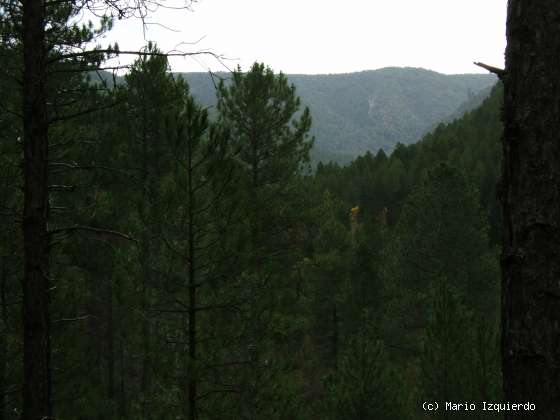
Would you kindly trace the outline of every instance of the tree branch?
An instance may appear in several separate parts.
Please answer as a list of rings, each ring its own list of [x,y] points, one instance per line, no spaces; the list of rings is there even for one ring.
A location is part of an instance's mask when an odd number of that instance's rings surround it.
[[[61,121],[63,121],[74,118],[86,115],[95,112],[111,108],[119,104],[121,102],[113,102],[104,106],[98,106],[90,108],[70,114],[58,116],[49,119],[48,123],[51,124]]]
[[[75,162],[71,163],[59,162],[50,162],[48,166],[57,167],[62,167],[62,169],[54,170],[50,171],[52,174],[57,173],[66,172],[72,170],[104,170],[117,172],[127,174],[129,173],[125,170],[118,168],[94,165],[80,165]]]
[[[82,316],[73,318],[63,318],[55,320],[52,321],[51,324],[57,324],[61,323],[78,321],[85,320],[90,318],[90,315],[84,315],[86,316]]]
[[[114,54],[115,56],[124,55],[148,56],[171,57],[183,57],[199,55],[209,55],[219,60],[223,59],[224,57],[210,51],[182,52],[171,52],[167,53],[161,52],[133,51],[117,51],[113,49],[106,49],[102,50],[92,50],[72,53],[62,54],[52,58],[46,62],[50,64],[60,61],[72,58],[78,58],[102,54]]]
[[[506,73],[504,69],[502,69],[488,65],[484,63],[480,62],[474,62],[475,65],[480,67],[483,68],[491,73],[495,74],[499,79],[502,79]]]
[[[91,227],[82,225],[77,225],[69,227],[55,229],[48,231],[48,234],[51,235],[63,233],[73,233],[77,231],[84,231],[96,234],[102,238],[105,237],[114,237],[132,241],[137,243],[138,241],[134,238],[126,234],[116,231],[106,229],[98,228]]]
[[[72,185],[49,185],[48,187],[48,191],[68,191],[72,192],[74,191],[76,187]]]

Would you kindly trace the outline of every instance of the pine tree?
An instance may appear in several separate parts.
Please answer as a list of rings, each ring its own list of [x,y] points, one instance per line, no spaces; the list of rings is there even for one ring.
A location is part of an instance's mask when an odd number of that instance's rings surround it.
[[[2,40],[9,40],[12,65],[9,69],[18,76],[22,82],[21,97],[19,101],[22,105],[21,121],[23,144],[23,162],[24,196],[22,226],[24,247],[23,266],[24,379],[23,384],[23,419],[33,419],[52,415],[52,383],[50,318],[49,309],[51,298],[50,242],[51,236],[46,226],[50,216],[49,192],[57,188],[49,184],[49,127],[77,114],[68,110],[71,103],[76,108],[72,93],[68,97],[64,94],[73,90],[59,90],[60,71],[79,74],[82,70],[97,67],[104,54],[93,53],[65,62],[62,58],[63,52],[73,48],[80,48],[110,28],[110,22],[108,18],[101,19],[99,27],[95,29],[91,26],[77,24],[73,19],[86,5],[69,2],[58,2],[30,1],[18,2],[8,1],[2,8]]]
[[[424,371],[425,389],[430,392],[440,389],[441,398],[454,396],[458,398],[471,392],[471,384],[459,382],[467,375],[461,369],[472,365],[475,356],[463,351],[467,348],[475,348],[475,319],[472,314],[487,318],[489,325],[497,325],[498,280],[496,254],[489,246],[486,231],[486,223],[480,210],[477,191],[460,171],[447,163],[441,162],[426,173],[418,189],[408,197],[395,230],[395,235],[386,251],[384,269],[385,287],[389,297],[388,306],[382,329],[387,342],[412,362],[422,356],[424,366],[430,365]],[[456,363],[450,355],[456,353],[454,357],[461,360]],[[475,374],[474,367],[466,372]],[[465,341],[463,335],[470,338]]]
[[[7,38],[0,47],[0,91],[2,95],[0,106],[2,110],[0,114],[0,289],[0,419],[5,420],[16,410],[20,402],[17,397],[18,385],[22,381],[21,360],[21,340],[19,328],[21,315],[21,306],[13,302],[20,302],[21,296],[19,274],[22,269],[22,239],[18,221],[23,204],[21,190],[22,181],[21,164],[21,126],[17,116],[20,106],[16,79],[14,74],[15,58],[9,41]],[[0,14],[0,33],[4,33],[2,25],[9,25]]]
[[[169,123],[169,145],[174,157],[173,169],[167,176],[167,181],[162,185],[163,199],[160,203],[165,209],[159,222],[163,228],[161,233],[170,256],[168,273],[160,305],[163,311],[180,318],[176,329],[170,328],[171,333],[178,336],[184,345],[173,345],[169,349],[181,363],[175,367],[182,375],[170,372],[171,376],[180,376],[176,382],[181,396],[179,404],[186,419],[224,416],[214,403],[214,399],[223,399],[226,392],[208,371],[228,377],[227,364],[234,365],[239,362],[232,354],[234,350],[228,339],[237,333],[231,330],[231,320],[237,315],[238,297],[234,292],[237,282],[235,263],[239,258],[227,246],[233,241],[239,216],[235,210],[234,188],[237,175],[237,166],[231,155],[229,144],[229,132],[218,124],[209,122],[208,111],[200,107],[191,96],[186,96],[179,111]],[[227,328],[221,329],[224,316],[228,319]],[[203,401],[201,396],[212,396]],[[222,357],[230,351],[229,357]]]
[[[406,399],[408,395],[402,394],[402,380],[388,356],[383,342],[375,338],[371,333],[375,328],[368,312],[364,311],[360,330],[347,341],[341,354],[338,369],[330,374],[326,379],[326,395],[319,405],[323,407],[321,414],[322,418],[348,420],[369,418],[394,420],[407,417]]]
[[[470,350],[474,343],[470,339],[469,328],[471,328],[471,315],[462,302],[462,297],[452,291],[446,278],[441,278],[436,280],[432,286],[431,293],[432,309],[425,336],[420,364],[421,372],[422,398],[426,400],[447,402],[464,401],[475,401],[469,378],[473,368],[469,356]],[[448,418],[443,409],[439,414],[440,418]]]
[[[312,327],[312,336],[316,344],[316,357],[322,360],[322,365],[326,367],[326,371],[336,370],[343,339],[343,335],[341,329],[343,324],[342,313],[349,289],[349,285],[351,272],[349,266],[352,260],[352,242],[349,230],[340,220],[340,215],[345,213],[341,202],[335,198],[328,191],[324,193],[322,201],[315,211],[315,218],[318,222],[318,229],[313,244],[313,257],[306,260],[306,276],[312,298],[313,318]]]
[[[166,271],[166,254],[161,233],[161,225],[163,218],[163,188],[174,164],[167,123],[181,109],[187,90],[186,85],[175,81],[168,71],[167,58],[160,54],[156,46],[149,44],[142,55],[136,60],[129,73],[125,76],[126,88],[123,92],[125,118],[120,128],[120,134],[125,140],[120,151],[122,155],[121,164],[128,168],[131,174],[130,185],[135,186],[125,193],[132,207],[129,211],[131,229],[135,229],[138,242],[135,268],[137,271],[137,297],[141,316],[136,318],[140,325],[141,373],[139,388],[139,396],[141,400],[141,417],[146,419],[155,417],[157,396],[154,389],[161,380],[159,367],[161,360],[155,354],[158,321],[150,311],[158,294],[163,275]]]
[[[245,185],[249,209],[251,238],[255,252],[261,254],[276,243],[285,226],[281,225],[282,207],[286,207],[285,201],[289,196],[289,184],[300,174],[309,160],[309,150],[313,146],[308,134],[311,124],[310,110],[306,108],[299,114],[300,100],[296,95],[294,85],[289,85],[286,77],[281,73],[277,75],[269,68],[256,62],[246,75],[239,68],[234,74],[229,86],[222,81],[218,91],[218,108],[220,119],[231,129],[233,146],[238,152],[238,159],[246,170]]]
[[[236,250],[244,256],[242,277],[244,286],[242,300],[247,314],[239,328],[245,339],[246,359],[250,361],[241,378],[240,402],[247,414],[239,414],[251,418],[274,412],[276,405],[267,404],[264,395],[273,397],[277,374],[287,369],[285,361],[279,358],[282,343],[274,340],[274,326],[282,317],[279,313],[289,314],[290,306],[280,303],[291,291],[290,276],[284,275],[297,261],[295,248],[286,232],[297,230],[301,217],[290,203],[298,193],[297,184],[309,161],[309,151],[313,143],[308,134],[311,122],[309,109],[300,110],[300,102],[293,85],[289,85],[286,77],[281,73],[277,75],[269,68],[256,62],[246,74],[237,69],[229,83],[222,82],[218,89],[218,109],[220,122],[229,128],[232,138],[232,146],[241,170],[241,177],[238,182],[239,188],[240,205],[245,213],[245,228],[238,231],[245,238],[243,250]]]

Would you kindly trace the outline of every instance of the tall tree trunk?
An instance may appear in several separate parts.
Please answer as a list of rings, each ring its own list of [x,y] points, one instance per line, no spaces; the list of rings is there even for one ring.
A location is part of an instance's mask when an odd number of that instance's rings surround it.
[[[0,324],[0,420],[6,420],[8,413],[6,405],[6,393],[8,389],[7,365],[8,361],[7,341],[8,329],[7,303],[6,298],[6,287],[8,275],[6,264],[6,257],[0,256],[0,300],[1,310],[0,308],[2,322]]]
[[[125,357],[125,343],[127,342],[125,333],[121,331],[120,343],[119,354],[119,363],[120,375],[118,406],[118,419],[126,419],[128,410],[127,409],[128,404],[127,397],[126,380]]]
[[[189,205],[188,216],[188,254],[189,258],[188,265],[188,290],[189,298],[188,321],[189,370],[188,372],[188,420],[197,420],[197,407],[198,369],[196,369],[197,351],[197,314],[196,310],[197,300],[196,256],[195,237],[195,191],[193,183],[193,172],[194,165],[192,153],[193,153],[192,141],[188,140],[188,201]]]
[[[531,412],[531,419],[556,419],[560,418],[560,316],[560,195],[560,45],[558,34],[560,22],[560,3],[556,0],[510,0],[508,4],[506,64],[504,79],[504,131],[503,204],[504,238],[502,260],[503,284],[503,370],[505,401],[528,401],[536,404],[537,414]],[[515,413],[506,412],[506,419],[517,418]]]
[[[38,420],[51,415],[50,386],[49,287],[49,239],[47,233],[48,203],[48,154],[46,85],[45,0],[23,0],[23,33],[24,66],[23,89],[24,188],[24,211],[22,224],[24,244],[23,314],[24,346],[23,420]]]
[[[332,348],[331,349],[332,365],[335,371],[338,370],[339,348],[339,320],[336,302],[332,308],[332,339],[331,344]]]
[[[151,413],[152,409],[151,402],[152,397],[151,392],[151,371],[152,367],[151,354],[151,330],[149,322],[146,317],[149,307],[149,294],[148,285],[150,273],[149,272],[150,268],[144,263],[149,260],[147,252],[142,252],[142,292],[141,301],[142,325],[141,329],[142,333],[142,374],[141,381],[142,407],[142,419],[149,420],[152,418]],[[145,248],[147,245],[140,245]],[[143,244],[148,243],[145,240]]]
[[[141,308],[142,318],[141,322],[142,338],[142,370],[141,385],[142,402],[142,416],[143,420],[151,420],[151,371],[152,367],[151,356],[151,330],[147,315],[149,309],[151,280],[152,249],[150,244],[152,239],[151,232],[153,220],[153,204],[148,196],[152,173],[151,166],[152,162],[150,154],[148,126],[148,114],[147,112],[148,102],[144,89],[141,94],[142,102],[142,136],[141,140],[142,154],[142,176],[141,187],[142,191],[139,211],[141,219],[144,224],[142,238],[140,247],[141,283]]]
[[[113,303],[113,288],[111,275],[107,274],[104,276],[105,286],[105,300],[104,298],[106,321],[106,329],[105,333],[106,347],[107,379],[107,397],[113,407],[115,396],[115,352],[114,333],[115,329],[114,326]]]

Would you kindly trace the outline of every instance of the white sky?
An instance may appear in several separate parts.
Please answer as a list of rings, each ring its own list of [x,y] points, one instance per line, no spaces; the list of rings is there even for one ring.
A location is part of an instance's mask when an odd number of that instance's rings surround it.
[[[208,50],[230,58],[224,62],[232,69],[239,64],[245,70],[255,61],[264,62],[275,70],[290,74],[344,73],[393,66],[421,67],[448,74],[486,72],[471,63],[481,61],[494,66],[503,67],[505,43],[505,27],[507,0],[215,0],[200,0],[192,5],[192,10],[160,10],[150,19],[180,32],[176,32],[154,25],[149,25],[145,37],[139,20],[118,21],[105,41],[118,42],[121,50],[141,48],[148,40],[155,41],[162,50],[169,51],[182,42],[192,42],[204,38],[195,45],[182,46],[182,51]],[[171,61],[173,71],[192,71],[225,70],[224,66],[207,55],[193,58],[178,58]],[[123,56],[120,63],[128,62]]]

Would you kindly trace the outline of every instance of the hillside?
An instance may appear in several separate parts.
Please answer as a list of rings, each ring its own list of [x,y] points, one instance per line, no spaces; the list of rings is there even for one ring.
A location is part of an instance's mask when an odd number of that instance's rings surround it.
[[[369,150],[374,152],[382,148],[388,153],[392,151],[397,143],[410,144],[418,141],[422,136],[431,131],[441,122],[450,122],[460,117],[466,112],[479,106],[488,95],[496,80],[495,76],[482,74],[447,75],[423,69],[390,67],[377,70],[343,74],[305,75],[288,75],[289,80],[294,84],[303,103],[311,109],[313,120],[312,134],[316,139],[312,155],[314,161],[346,163]],[[181,73],[189,84],[192,94],[204,105],[211,108],[215,105],[215,85],[221,77],[227,80],[228,73],[214,74],[214,82],[208,73]]]
[[[441,121],[449,121],[480,104],[496,80],[494,76],[477,74],[457,75],[446,75],[418,68],[392,68],[344,74],[314,75],[288,75],[289,80],[294,83],[303,103],[311,108],[313,119],[312,133],[316,138],[314,160],[334,160],[344,163],[369,150],[374,152],[380,148],[390,152],[397,143],[409,144],[417,141]],[[215,90],[211,77],[206,73],[184,73],[183,77],[187,80],[194,96],[207,106],[212,106],[215,101]],[[218,77],[228,77],[225,73]]]
[[[496,195],[496,185],[500,171],[502,128],[500,118],[503,90],[502,85],[496,85],[480,106],[449,123],[442,123],[416,143],[408,145],[398,145],[390,156],[382,152],[375,154],[367,153],[358,157],[345,167],[334,164],[318,165],[317,178],[336,195],[342,197],[347,207],[358,204],[367,213],[376,214],[385,207],[390,209],[390,219],[394,222],[397,218],[402,203],[416,188],[425,171],[438,162],[447,161],[463,169],[470,179],[478,188],[480,194],[481,206],[488,218],[490,240],[494,243],[500,243],[500,209]]]

